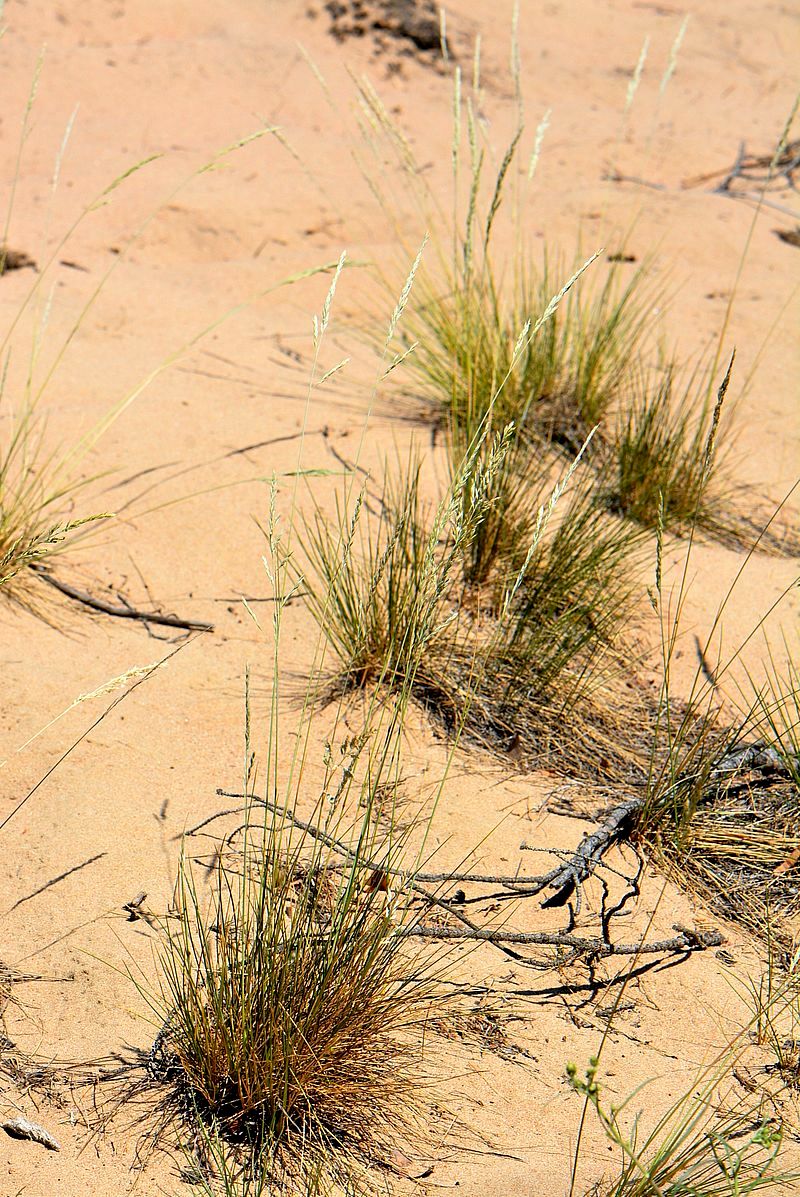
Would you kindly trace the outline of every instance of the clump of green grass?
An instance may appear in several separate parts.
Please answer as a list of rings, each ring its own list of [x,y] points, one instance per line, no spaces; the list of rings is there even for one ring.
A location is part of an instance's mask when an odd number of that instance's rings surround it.
[[[698,389],[696,373],[679,390],[673,365],[662,370],[660,380],[642,370],[636,382],[636,390],[618,413],[614,444],[607,463],[612,479],[605,498],[613,510],[650,528],[662,527],[686,535],[692,527],[711,528],[719,521],[720,494],[718,481],[721,463],[716,452],[716,440],[723,403],[730,379],[730,369],[723,380],[714,404],[705,399],[697,409],[696,394],[709,392],[702,383]]]
[[[470,500],[473,510],[461,504],[461,494],[452,493],[434,509],[425,506],[420,496],[420,466],[412,460],[396,479],[388,479],[376,531],[365,512],[362,492],[349,513],[341,496],[336,519],[332,523],[319,512],[305,526],[304,546],[313,571],[309,581],[307,602],[342,666],[337,682],[345,689],[379,684],[400,691],[410,682],[421,688],[434,684],[436,659],[442,648],[444,627],[449,621],[445,605],[464,550],[474,532],[481,496],[474,492]]]
[[[488,441],[483,437],[474,445],[438,506],[425,509],[419,498],[420,475],[416,466],[389,485],[375,526],[360,501],[349,516],[343,503],[333,523],[318,514],[303,538],[310,565],[305,581],[313,614],[338,663],[330,669],[337,689],[397,690],[413,678],[411,692],[446,725],[497,751],[515,750],[520,760],[548,763],[584,762],[595,773],[628,756],[628,747],[610,748],[605,735],[577,728],[582,716],[600,727],[611,715],[599,683],[620,670],[615,641],[621,624],[632,612],[634,589],[629,578],[630,547],[617,522],[594,506],[574,466],[561,481],[525,493],[517,511],[516,546],[498,562],[489,540],[497,529],[498,493],[508,476],[505,458],[517,443],[513,426]],[[479,586],[476,581],[484,550],[492,563]]]
[[[173,1109],[227,1143],[231,1159],[269,1179],[271,1192],[294,1186],[301,1192],[325,1191],[332,1182],[353,1192],[372,1168],[388,1163],[400,1143],[407,1143],[424,1103],[427,1080],[419,1056],[426,1025],[438,996],[434,973],[415,957],[403,932],[409,920],[401,894],[388,894],[389,873],[376,873],[368,795],[360,795],[367,803],[352,839],[353,858],[342,867],[325,847],[298,837],[285,813],[271,813],[262,824],[250,823],[241,855],[220,863],[213,881],[211,903],[202,902],[185,863],[181,866],[175,926],[162,957],[165,1029],[151,1058],[151,1074],[170,1088]],[[333,830],[328,794],[311,813]]]
[[[625,284],[616,266],[608,269],[600,286],[595,279],[576,279],[581,269],[570,271],[544,262],[542,269],[517,268],[509,282],[494,262],[488,237],[472,263],[462,264],[469,249],[464,235],[452,273],[438,289],[433,282],[424,283],[407,330],[408,341],[418,343],[409,365],[433,409],[455,437],[466,428],[468,441],[474,428],[492,409],[499,424],[513,422],[523,435],[530,453],[550,445],[574,458],[594,427],[606,418],[627,382],[630,363],[647,330],[646,274],[638,272]],[[519,345],[520,330],[537,322],[547,310],[562,278],[571,276],[577,281],[539,330]]]

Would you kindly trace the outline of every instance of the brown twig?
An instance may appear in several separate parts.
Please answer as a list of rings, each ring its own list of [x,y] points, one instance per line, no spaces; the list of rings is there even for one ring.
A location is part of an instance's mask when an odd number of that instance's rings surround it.
[[[128,619],[195,632],[214,632],[214,625],[209,623],[184,619],[175,615],[142,611],[135,608],[124,599],[117,605],[96,597],[61,580],[39,565],[30,565],[30,569],[35,575],[67,597],[91,609],[116,618]]]
[[[658,941],[627,944],[614,944],[598,938],[588,938],[565,933],[551,932],[523,932],[486,929],[481,928],[472,930],[462,928],[415,925],[400,933],[410,936],[447,940],[471,940],[502,944],[557,946],[566,947],[579,954],[597,958],[614,955],[662,954],[668,952],[679,952],[683,953],[721,946],[724,940],[720,932],[714,930],[698,933],[681,929],[675,937]]]
[[[717,931],[700,934],[679,927],[679,937],[646,945],[615,945],[610,941],[608,923],[615,910],[603,922],[603,938],[572,935],[573,911],[567,930],[558,932],[523,932],[486,929],[478,926],[450,902],[427,889],[422,881],[469,881],[503,885],[513,889],[513,895],[522,898],[534,895],[560,879],[563,872],[572,887],[560,902],[549,900],[542,905],[565,905],[569,894],[600,865],[602,854],[620,834],[627,814],[621,807],[630,807],[639,800],[633,799],[615,809],[600,831],[586,840],[569,859],[567,863],[539,877],[505,877],[474,874],[414,874],[409,878],[411,889],[429,905],[442,909],[461,925],[456,927],[432,927],[419,923],[404,930],[402,934],[436,939],[482,941],[490,943],[520,964],[537,967],[537,962],[519,954],[513,948],[536,945],[569,948],[573,957],[584,956],[593,959],[615,954],[656,954],[660,952],[685,952],[722,944],[722,938]],[[219,789],[218,794],[225,797],[250,798],[256,804],[283,816],[346,859],[359,861],[358,853],[314,824],[300,818],[289,808],[252,795],[236,794]],[[362,860],[363,867],[401,876],[404,871],[370,860]],[[205,820],[194,828],[195,832],[224,814],[240,813],[230,810]],[[633,893],[638,892],[637,879],[628,879],[633,885]]]

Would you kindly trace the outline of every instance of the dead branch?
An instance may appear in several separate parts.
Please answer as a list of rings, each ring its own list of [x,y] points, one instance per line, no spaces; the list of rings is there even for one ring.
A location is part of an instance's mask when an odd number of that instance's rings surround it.
[[[712,776],[730,775],[737,772],[752,771],[772,772],[791,777],[792,772],[800,769],[800,754],[790,755],[780,753],[775,748],[762,744],[742,745],[722,757],[712,772]]]
[[[188,631],[203,632],[214,632],[214,625],[209,623],[187,620],[175,615],[140,611],[123,599],[118,606],[91,595],[61,580],[39,565],[30,565],[30,569],[36,576],[67,597],[93,610],[118,618],[136,620],[144,623],[177,628]]]
[[[777,153],[760,155],[747,153],[744,141],[740,143],[736,158],[732,166],[684,179],[680,185],[686,190],[717,179],[721,179],[713,191],[725,194],[731,193],[732,183],[742,180],[759,183],[781,185],[797,191],[794,175],[800,168],[800,139],[786,142]]]
[[[297,815],[290,808],[253,795],[221,791],[217,794],[268,809],[323,843],[344,860],[403,879],[427,905],[447,912],[449,920],[456,920],[457,925],[432,926],[422,922],[401,930],[400,934],[440,940],[487,942],[525,966],[537,967],[537,962],[514,950],[537,945],[567,949],[573,959],[579,956],[592,960],[613,955],[685,953],[719,946],[725,941],[717,930],[699,933],[676,925],[676,937],[647,943],[615,944],[610,935],[611,921],[637,892],[642,863],[639,857],[639,876],[623,878],[629,887],[620,899],[609,906],[609,887],[603,882],[602,936],[583,936],[573,933],[575,917],[580,909],[581,886],[601,868],[609,869],[603,858],[613,846],[627,839],[646,804],[646,795],[627,795],[605,815],[600,825],[570,853],[548,848],[540,849],[560,858],[560,863],[545,874],[419,873],[398,868],[386,862],[363,859],[343,841]],[[457,884],[496,885],[507,892],[497,896],[524,899],[550,889],[551,893],[541,904],[543,908],[569,907],[569,920],[565,930],[528,932],[477,927],[460,908],[464,899],[454,902],[430,890],[428,886]],[[739,745],[721,754],[707,775],[711,781],[732,777],[741,772],[760,772],[767,775],[793,776],[800,767],[800,758],[761,743]],[[220,817],[249,811],[248,805],[214,815],[192,829],[191,835]],[[225,838],[229,844],[240,828]],[[523,843],[521,849],[536,850]],[[570,900],[576,894],[575,908]]]
[[[570,859],[552,874],[547,884],[555,892],[542,903],[543,908],[562,907],[580,884],[589,878],[601,862],[603,857],[613,844],[626,835],[643,803],[643,799],[634,797],[616,805],[607,816],[598,830],[585,838],[575,851]]]
[[[460,925],[434,927],[419,923],[403,930],[400,934],[425,938],[488,942],[519,963],[536,967],[536,962],[519,954],[514,948],[536,945],[567,948],[573,958],[580,956],[594,959],[611,955],[682,953],[719,945],[724,941],[718,932],[697,933],[681,927],[676,938],[645,944],[614,945],[610,938],[609,927],[611,919],[638,890],[638,878],[625,878],[632,887],[619,903],[606,912],[602,920],[603,938],[573,935],[574,913],[570,905],[570,919],[567,930],[558,932],[522,932],[486,929],[478,926],[450,902],[427,889],[423,882],[466,882],[502,885],[510,890],[510,897],[529,897],[556,883],[559,887],[558,900],[548,899],[542,906],[566,905],[569,896],[601,863],[602,854],[623,833],[627,820],[640,805],[640,799],[631,799],[615,808],[600,830],[586,839],[566,863],[538,877],[446,873],[442,874],[406,873],[387,864],[360,859],[358,853],[311,822],[300,819],[290,808],[259,798],[218,790],[220,796],[242,798],[250,797],[254,803],[284,817],[346,859],[383,872],[406,878],[412,891],[420,896],[427,906],[442,909]],[[239,808],[204,820],[196,830],[224,814],[238,813]],[[237,828],[225,838],[227,843],[242,828]]]
[[[672,952],[686,953],[720,946],[725,942],[722,936],[716,929],[700,933],[681,929],[675,937],[657,941],[626,944],[614,944],[598,938],[588,938],[565,933],[552,932],[525,932],[484,929],[469,930],[458,927],[416,925],[400,932],[409,936],[445,940],[470,940],[501,944],[557,946],[568,948],[576,954],[595,958],[616,955],[662,954]]]

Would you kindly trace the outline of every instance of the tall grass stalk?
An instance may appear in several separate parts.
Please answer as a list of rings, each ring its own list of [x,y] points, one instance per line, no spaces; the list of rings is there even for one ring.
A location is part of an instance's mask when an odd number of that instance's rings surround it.
[[[619,1173],[613,1180],[601,1182],[596,1191],[604,1197],[682,1197],[688,1193],[698,1197],[740,1197],[765,1190],[794,1191],[800,1172],[781,1166],[782,1129],[763,1117],[758,1095],[743,1102],[730,1094],[727,1101],[736,1103],[729,1109],[720,1106],[719,1088],[729,1076],[737,1057],[735,1044],[731,1046],[720,1060],[700,1075],[697,1085],[681,1096],[645,1136],[640,1133],[640,1114],[634,1115],[626,1128],[622,1116],[640,1089],[617,1105],[603,1104],[596,1059],[591,1059],[584,1078],[579,1078],[574,1064],[568,1067],[568,1082],[592,1107],[608,1139],[619,1149],[621,1159]]]

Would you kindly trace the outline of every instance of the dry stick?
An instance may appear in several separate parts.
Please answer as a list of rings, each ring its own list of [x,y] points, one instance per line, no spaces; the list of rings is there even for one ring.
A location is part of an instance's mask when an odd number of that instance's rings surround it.
[[[412,880],[412,888],[432,904],[443,907],[460,922],[462,926],[426,926],[419,923],[400,931],[401,935],[438,940],[464,940],[489,943],[508,952],[511,944],[522,947],[540,946],[569,948],[577,955],[586,955],[594,959],[615,955],[657,955],[667,952],[701,952],[708,948],[719,948],[725,941],[718,930],[697,932],[675,926],[679,934],[668,940],[656,940],[652,943],[611,943],[601,938],[572,935],[565,931],[508,931],[480,928],[448,903]],[[254,798],[257,803],[280,814],[286,814],[295,825],[347,857],[357,858],[357,853],[310,822],[300,819],[286,807],[275,806],[263,798]],[[515,953],[508,953],[524,964],[532,964]],[[219,790],[218,794],[228,797],[245,797]],[[212,816],[198,826],[205,826],[218,816]],[[461,880],[456,873],[447,879]],[[364,862],[366,869],[375,862]]]
[[[800,768],[800,754],[781,754],[775,748],[760,744],[742,746],[723,756],[712,771],[712,776],[727,775],[741,771],[751,770],[772,772],[790,776]]]
[[[417,925],[399,932],[403,935],[444,940],[471,940],[484,941],[499,945],[508,944],[558,946],[568,947],[578,953],[596,957],[617,955],[658,954],[669,952],[693,952],[723,945],[724,940],[720,932],[715,930],[699,933],[682,930],[674,938],[657,941],[615,945],[598,938],[587,938],[564,933],[534,932],[518,932],[478,928],[473,930],[461,928]]]
[[[591,876],[601,864],[606,853],[629,832],[636,815],[645,804],[644,796],[630,796],[612,808],[596,831],[587,837],[564,862],[546,874],[528,877],[473,874],[417,874],[416,881],[432,883],[450,881],[465,883],[499,884],[517,890],[520,897],[535,896],[547,887],[555,892],[542,903],[543,909],[564,906],[577,888]],[[800,769],[800,755],[793,758],[782,757],[774,748],[760,745],[746,745],[725,754],[711,772],[712,777],[728,776],[744,770],[757,770],[788,774],[794,769]],[[355,856],[351,850],[313,825],[302,820],[286,808],[277,807],[259,798],[258,802],[289,816],[298,827],[351,858]],[[220,816],[215,814],[186,834],[192,834]],[[421,889],[425,896],[452,911],[451,905],[436,899],[425,890]],[[219,796],[242,798],[247,796],[218,790]],[[369,862],[370,867],[381,867]]]
[[[95,597],[59,579],[40,566],[30,565],[30,570],[39,578],[66,596],[93,610],[118,618],[129,619],[196,632],[214,632],[214,625],[209,623],[187,620],[174,615],[140,611],[123,600],[119,606]]]
[[[757,170],[767,170],[774,165],[775,175],[786,176],[788,185],[793,186],[792,173],[800,167],[800,139],[786,144],[776,161],[772,155],[759,156],[746,153],[744,141],[740,144],[736,160],[731,167],[698,175],[682,180],[681,185],[686,190],[721,177],[722,180],[715,189],[718,192],[728,192],[732,182],[738,178],[753,179],[747,172]],[[751,181],[762,181],[763,176],[759,176]]]
[[[566,932],[522,932],[494,930],[479,927],[448,902],[432,894],[418,883],[420,875],[411,880],[411,888],[431,904],[442,908],[461,923],[461,927],[432,927],[418,923],[401,931],[402,935],[445,940],[487,941],[520,963],[530,965],[534,963],[512,951],[511,945],[525,946],[538,945],[570,948],[575,955],[586,955],[595,959],[612,955],[659,954],[665,952],[689,952],[719,946],[725,941],[717,930],[698,933],[676,925],[679,935],[670,939],[646,943],[614,945],[606,939],[576,936]],[[337,839],[313,824],[299,818],[289,808],[252,796],[258,804],[289,818],[293,824],[345,857],[357,860],[359,855]],[[535,882],[535,888],[521,891],[520,897],[536,894],[550,882],[554,873],[526,880]],[[625,821],[621,813],[609,834],[609,843]],[[506,879],[492,878],[495,882],[519,884],[520,877]],[[444,880],[460,880],[478,875],[446,875]],[[220,796],[244,798],[248,795],[236,794],[217,789]],[[211,816],[192,830],[205,826],[219,816]],[[364,862],[365,867],[385,867],[371,862]],[[580,866],[576,865],[569,875],[573,878]],[[640,805],[640,800],[630,800],[625,806],[630,807],[633,801]],[[551,900],[542,905],[562,905]],[[579,848],[572,860],[580,856]],[[593,867],[601,864],[598,857]],[[400,870],[386,869],[390,873]]]

